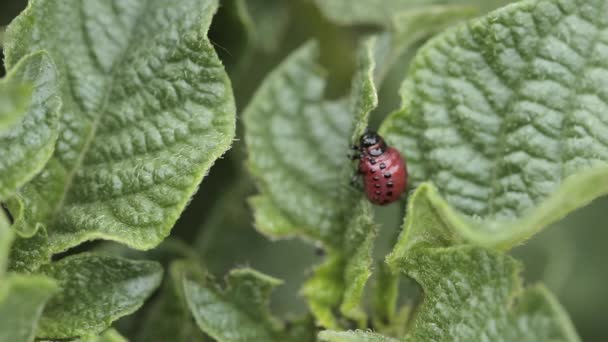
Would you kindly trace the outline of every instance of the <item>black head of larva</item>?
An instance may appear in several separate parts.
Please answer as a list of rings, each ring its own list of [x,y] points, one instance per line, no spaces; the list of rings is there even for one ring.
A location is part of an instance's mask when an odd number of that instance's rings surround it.
[[[366,131],[360,138],[360,146],[361,150],[371,156],[376,156],[380,155],[386,151],[387,146],[384,140],[380,135],[373,131]]]

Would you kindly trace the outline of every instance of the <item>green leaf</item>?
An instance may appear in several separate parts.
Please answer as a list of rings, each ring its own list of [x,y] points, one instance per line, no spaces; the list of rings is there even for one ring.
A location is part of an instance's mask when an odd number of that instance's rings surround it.
[[[59,97],[59,88],[55,66],[47,53],[38,52],[26,56],[10,69],[8,74],[0,83],[0,157],[0,200],[5,200],[32,178],[42,169],[53,153],[58,134],[59,112],[61,103]],[[23,116],[19,123],[11,126],[9,131],[2,129],[7,122],[19,116]],[[11,96],[11,101],[5,101],[4,96]]]
[[[235,128],[235,106],[229,80],[207,36],[209,25],[217,7],[217,1],[210,0],[88,1],[49,1],[35,0],[7,29],[6,64],[12,66],[16,60],[33,49],[46,49],[58,64],[62,85],[63,106],[62,129],[55,154],[42,174],[21,190],[18,196],[29,211],[19,224],[32,227],[38,223],[45,225],[48,231],[48,243],[36,247],[43,258],[38,263],[47,261],[49,256],[87,240],[103,238],[117,241],[138,249],[149,249],[159,244],[167,235],[205,174],[216,159],[226,151],[231,144]]]
[[[227,277],[225,290],[223,290],[209,280],[203,282],[190,280],[187,276],[184,282],[185,295],[188,305],[194,316],[198,325],[201,329],[219,342],[234,342],[238,341],[257,342],[286,341],[286,337],[283,329],[275,318],[271,316],[267,305],[271,290],[281,282],[250,269],[238,269],[230,272]]]
[[[20,275],[12,274],[0,280],[0,320],[0,342],[33,342],[35,336],[36,328],[45,304],[58,290],[57,284],[51,279],[37,275]]]
[[[79,340],[79,341],[84,342],[128,342],[128,340],[121,335],[116,330],[112,329],[108,329],[103,333],[101,335],[89,338],[84,338]]]
[[[85,336],[97,335],[109,327],[113,321],[121,317],[132,313],[137,310],[160,284],[162,277],[162,268],[158,263],[146,261],[136,261],[106,256],[99,256],[88,254],[78,254],[41,267],[39,272],[57,280],[62,289],[60,293],[52,298],[46,307],[39,326],[37,337],[52,339],[64,339]]]
[[[398,342],[399,340],[388,337],[378,334],[370,332],[364,331],[351,331],[345,332],[327,331],[323,331],[319,333],[319,337],[320,341],[327,342]]]
[[[364,322],[366,317],[358,307],[365,283],[370,273],[372,244],[375,233],[369,203],[347,184],[355,167],[345,156],[351,146],[366,128],[369,113],[378,103],[373,79],[374,63],[372,55],[374,40],[365,43],[360,55],[358,73],[355,77],[351,99],[324,100],[325,79],[320,66],[316,64],[319,49],[315,43],[308,43],[297,50],[266,78],[244,113],[245,135],[249,153],[248,166],[259,182],[261,194],[251,199],[257,229],[272,238],[299,236],[321,242],[329,250],[326,262],[315,270],[315,275],[304,285],[303,292],[320,325],[338,327],[333,311],[339,307],[344,316]]]
[[[519,263],[505,254],[468,245],[459,245],[460,241],[453,236],[454,229],[429,198],[435,194],[429,184],[422,184],[410,199],[403,231],[394,250],[387,258],[387,262],[395,272],[412,277],[423,287],[424,301],[418,309],[407,340],[420,341],[439,340],[462,341],[492,340],[523,341],[579,341],[576,333],[567,315],[550,293],[541,286],[523,289],[519,275],[521,267]]]
[[[495,340],[518,341],[578,341],[579,339],[567,315],[550,293],[541,286],[522,290],[518,274],[521,267],[515,260],[505,255],[475,247],[465,246],[413,252],[398,264],[398,268],[420,283],[425,293],[424,302],[418,310],[411,332],[407,335],[409,340],[418,341],[441,340],[460,341]]]
[[[447,7],[454,5],[458,6],[461,5],[475,6],[483,10],[489,10],[510,2],[510,0],[459,0],[455,1],[439,0],[371,0],[361,1],[339,0],[316,0],[315,2],[323,14],[331,20],[339,24],[345,25],[362,24],[372,24],[390,27],[392,18],[397,14],[401,15],[409,12],[422,11],[426,11],[425,7],[436,5],[438,6],[443,5]]]
[[[602,137],[607,126],[604,75],[608,69],[608,50],[603,46],[608,20],[604,14],[608,7],[606,0],[581,1],[566,0],[562,1],[523,1],[448,31],[434,39],[419,51],[403,87],[403,109],[387,118],[381,130],[388,142],[405,153],[412,181],[416,186],[425,180],[432,180],[446,200],[460,212],[449,212],[451,224],[466,239],[482,245],[507,249],[525,240],[544,227],[608,191],[607,172],[608,149]]]
[[[183,261],[179,260],[172,263],[169,268],[169,276],[166,280],[160,296],[153,304],[141,327],[136,340],[149,342],[156,341],[162,342],[165,341],[210,341],[201,331],[194,321],[186,300],[184,292],[184,282],[186,278],[191,279],[196,279],[197,282],[204,280],[205,275],[201,269],[191,262]]]
[[[32,86],[26,83],[22,83],[10,82],[6,77],[0,81],[0,133],[5,131],[17,122],[19,122],[25,114],[30,103],[32,95]]]
[[[278,238],[301,234],[312,239],[325,241],[329,244],[339,244],[342,235],[341,214],[341,186],[347,182],[338,178],[340,173],[348,165],[346,155],[351,134],[352,119],[346,100],[324,101],[323,96],[325,81],[320,66],[316,64],[319,49],[315,43],[308,43],[293,53],[266,78],[244,112],[245,136],[249,154],[248,164],[251,171],[259,180],[264,198],[255,197],[252,201],[255,210],[257,229],[270,236]],[[272,225],[261,225],[257,217],[268,217],[271,222],[279,215],[280,229],[271,230]],[[269,213],[263,209],[273,209]]]
[[[13,239],[13,234],[8,219],[2,210],[0,210],[0,280],[3,276],[8,264],[8,260],[10,249]]]

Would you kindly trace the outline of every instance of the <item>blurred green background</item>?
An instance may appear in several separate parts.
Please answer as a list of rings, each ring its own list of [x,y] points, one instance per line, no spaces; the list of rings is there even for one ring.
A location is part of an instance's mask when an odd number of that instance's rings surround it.
[[[143,257],[166,258],[179,240],[188,242],[194,254],[218,277],[233,267],[247,265],[284,280],[285,284],[275,292],[272,303],[273,309],[288,318],[306,310],[304,301],[298,295],[298,290],[314,264],[321,260],[314,247],[296,240],[272,242],[259,235],[252,227],[252,216],[245,199],[256,191],[244,168],[245,150],[241,139],[225,157],[217,162],[175,227],[170,241],[156,251]],[[259,22],[259,32],[274,37],[255,47],[239,19],[234,0],[222,0],[222,6],[212,25],[210,37],[230,73],[240,113],[266,73],[293,49],[308,39],[315,38],[321,42],[323,63],[329,75],[328,97],[335,97],[348,92],[358,38],[377,29],[372,27],[347,27],[334,25],[324,18],[310,0],[269,0],[248,2],[251,12],[268,20]],[[608,334],[608,267],[607,228],[604,223],[608,215],[608,198],[603,198],[576,212],[513,251],[514,255],[525,264],[524,278],[527,284],[542,281],[557,295],[570,314],[584,341],[603,341]],[[404,54],[380,89],[380,105],[373,114],[372,125],[377,126],[385,116],[399,105],[398,89],[407,69],[407,64],[415,50],[410,50]],[[402,222],[404,204],[400,203],[376,210],[376,217],[381,226],[375,252],[379,262],[388,252]],[[26,5],[26,0],[3,0],[0,4],[0,32]],[[134,336],[138,325],[137,318],[146,313],[144,307],[142,312],[119,322],[119,328],[128,336]],[[97,242],[86,245],[78,249],[103,248],[114,253],[138,256],[120,246]],[[416,300],[417,292],[412,286],[409,300]],[[273,11],[267,14],[260,12],[269,8]],[[4,69],[0,66],[0,75],[4,75]],[[259,8],[258,3],[264,3],[264,8]],[[242,126],[237,134],[242,137]]]

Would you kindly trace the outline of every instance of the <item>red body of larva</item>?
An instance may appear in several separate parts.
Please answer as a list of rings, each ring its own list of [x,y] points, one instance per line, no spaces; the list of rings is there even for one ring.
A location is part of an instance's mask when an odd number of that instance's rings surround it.
[[[373,132],[367,132],[361,139],[359,168],[357,172],[363,176],[365,192],[369,200],[373,203],[379,205],[385,205],[396,201],[407,188],[407,170],[405,162],[399,151],[394,148],[386,146],[385,142],[380,136]]]

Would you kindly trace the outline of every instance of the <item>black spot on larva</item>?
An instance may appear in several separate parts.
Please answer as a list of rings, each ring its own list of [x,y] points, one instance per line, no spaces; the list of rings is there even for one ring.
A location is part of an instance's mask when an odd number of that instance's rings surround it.
[[[379,167],[381,168],[379,169],[385,169],[386,168],[386,164],[384,163],[380,163]]]
[[[372,165],[375,165],[377,163],[376,159],[372,158],[369,159],[371,160],[369,160]]]
[[[392,174],[391,176],[391,173],[388,172],[384,174],[384,177],[387,178],[391,178]]]
[[[375,193],[377,195],[381,195],[381,191],[380,190],[376,190]]]
[[[388,196],[392,196],[393,194],[393,192],[391,191],[387,191],[386,195]]]
[[[376,181],[380,179],[378,176],[374,176],[373,179],[373,180],[377,180]]]
[[[376,169],[375,168],[371,168],[370,171],[370,173],[375,173],[376,171]]]
[[[394,185],[392,181],[389,181],[386,183],[387,187],[391,188],[389,187],[393,187],[393,185]]]
[[[374,188],[379,188],[382,186],[378,183],[377,182],[374,186],[376,187]]]
[[[378,200],[380,198],[378,196],[374,196],[374,200]]]

